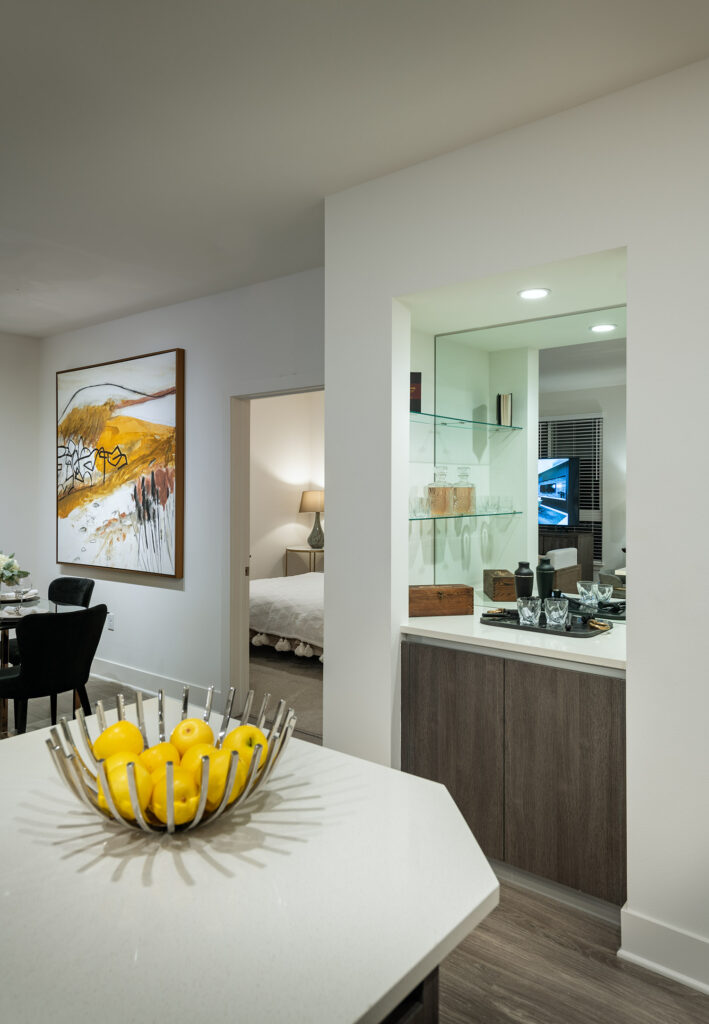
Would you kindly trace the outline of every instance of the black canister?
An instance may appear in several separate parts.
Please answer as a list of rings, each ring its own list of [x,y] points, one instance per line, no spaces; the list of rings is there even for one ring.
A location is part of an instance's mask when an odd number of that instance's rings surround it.
[[[515,581],[515,589],[516,597],[531,597],[533,594],[534,580],[534,573],[531,569],[528,562],[520,561],[518,566],[514,573]]]
[[[541,557],[536,570],[537,588],[538,596],[543,600],[546,598],[551,597],[553,586],[555,571],[548,557]]]

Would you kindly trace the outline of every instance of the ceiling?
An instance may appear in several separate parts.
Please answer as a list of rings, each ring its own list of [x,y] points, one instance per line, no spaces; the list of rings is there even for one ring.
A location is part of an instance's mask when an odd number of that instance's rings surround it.
[[[411,313],[411,325],[413,330],[435,335],[465,332],[465,342],[475,347],[488,350],[521,347],[544,348],[551,344],[564,345],[578,343],[578,337],[568,337],[568,313],[626,304],[626,248],[618,248],[457,284],[424,292],[398,297]],[[529,288],[547,288],[551,293],[543,299],[528,301],[520,298],[519,292]],[[544,320],[537,329],[530,321]],[[557,324],[550,317],[564,317]]]
[[[324,196],[701,59],[709,55],[709,5],[703,0],[522,0],[221,0],[4,0],[0,52],[0,331],[40,336],[322,265]]]

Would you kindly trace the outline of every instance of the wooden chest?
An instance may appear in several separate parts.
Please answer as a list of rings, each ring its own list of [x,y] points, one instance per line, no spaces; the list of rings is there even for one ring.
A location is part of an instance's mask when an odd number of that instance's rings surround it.
[[[496,602],[516,602],[515,579],[514,574],[508,570],[500,569],[491,570],[487,569],[483,573],[483,585],[484,593],[492,600]]]
[[[461,584],[447,584],[443,585],[415,585],[409,587],[409,617],[426,616],[472,614],[474,610],[474,593],[472,587]]]

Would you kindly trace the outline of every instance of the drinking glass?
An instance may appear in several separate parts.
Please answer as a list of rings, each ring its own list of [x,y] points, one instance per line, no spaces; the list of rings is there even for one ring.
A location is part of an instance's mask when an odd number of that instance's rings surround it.
[[[568,599],[564,598],[546,598],[544,602],[544,609],[546,616],[548,627],[554,629],[565,629],[568,610]]]
[[[541,599],[538,597],[521,597],[517,599],[517,606],[520,626],[538,626],[541,612]]]
[[[32,585],[30,577],[29,576],[19,579],[15,587],[15,595],[18,601],[22,602],[24,599],[26,594],[32,589]]]
[[[596,607],[598,602],[598,599],[595,587],[594,581],[578,581],[577,586],[578,594],[582,604],[587,606]]]
[[[600,584],[595,584],[595,590],[598,601],[602,603],[609,601],[612,596],[613,590],[613,584]]]

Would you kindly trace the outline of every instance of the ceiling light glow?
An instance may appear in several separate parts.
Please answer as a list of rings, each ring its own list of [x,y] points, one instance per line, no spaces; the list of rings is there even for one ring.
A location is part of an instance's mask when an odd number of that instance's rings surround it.
[[[617,325],[613,324],[598,324],[590,327],[590,330],[595,333],[608,333],[616,330]]]
[[[521,298],[527,300],[535,300],[547,297],[550,293],[550,289],[544,288],[532,288],[528,289],[524,289],[518,293]]]

